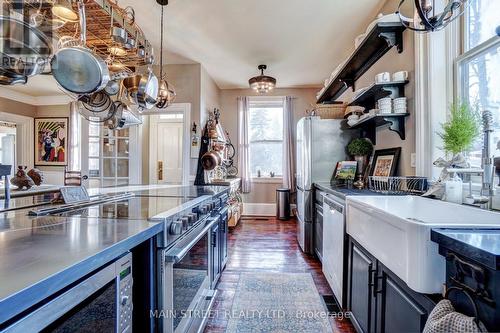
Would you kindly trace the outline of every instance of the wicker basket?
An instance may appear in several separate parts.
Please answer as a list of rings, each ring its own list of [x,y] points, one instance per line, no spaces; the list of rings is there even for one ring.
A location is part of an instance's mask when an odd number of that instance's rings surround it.
[[[312,111],[313,115],[319,116],[323,119],[343,119],[344,117],[344,113],[346,108],[346,104],[342,103],[338,104],[317,104]]]

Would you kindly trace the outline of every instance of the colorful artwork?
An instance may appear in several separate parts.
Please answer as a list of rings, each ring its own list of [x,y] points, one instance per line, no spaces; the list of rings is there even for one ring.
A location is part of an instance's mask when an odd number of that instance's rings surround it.
[[[401,148],[393,148],[380,150],[376,150],[374,154],[373,161],[370,173],[371,176],[382,177],[391,177],[396,175],[400,156],[401,152]]]
[[[389,177],[391,174],[392,167],[394,160],[394,156],[379,156],[376,162],[373,176],[385,177]]]
[[[48,166],[66,166],[67,162],[68,118],[36,118],[35,121],[35,165]]]
[[[355,161],[341,161],[343,162],[338,162],[335,174],[335,178],[341,180],[354,179],[356,174],[357,168],[357,162]]]

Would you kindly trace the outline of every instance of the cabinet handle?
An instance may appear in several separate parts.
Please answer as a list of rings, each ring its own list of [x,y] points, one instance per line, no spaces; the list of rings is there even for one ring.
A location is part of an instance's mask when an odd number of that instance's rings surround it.
[[[384,277],[382,273],[382,275],[377,275],[377,269],[371,269],[370,267],[370,281],[369,285],[372,289],[372,293],[373,297],[377,297],[377,294],[382,294],[384,290],[384,287],[382,283],[382,288],[378,289],[379,282],[377,281],[382,280],[382,282]]]

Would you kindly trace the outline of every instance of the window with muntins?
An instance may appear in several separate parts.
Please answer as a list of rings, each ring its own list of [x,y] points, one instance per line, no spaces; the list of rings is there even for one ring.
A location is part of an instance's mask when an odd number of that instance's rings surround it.
[[[500,23],[500,0],[476,0],[471,2],[470,6],[464,18],[463,41],[463,52],[457,60],[458,98],[469,102],[471,106],[476,107],[480,110],[491,110],[494,115],[494,125],[496,129],[493,135],[493,143],[500,141],[500,39],[495,32]],[[472,166],[481,166],[482,140],[478,140],[470,152],[469,158]],[[496,155],[500,155],[497,150]]]
[[[251,175],[258,178],[259,172],[261,177],[270,177],[271,173],[274,173],[275,177],[280,177],[283,173],[283,141],[284,137],[283,128],[283,106],[282,97],[275,100],[268,99],[264,100],[256,99],[250,99],[248,124],[249,134],[250,165]]]

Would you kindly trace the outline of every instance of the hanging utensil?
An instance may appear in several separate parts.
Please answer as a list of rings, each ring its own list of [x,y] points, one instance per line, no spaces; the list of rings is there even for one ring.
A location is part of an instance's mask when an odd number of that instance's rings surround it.
[[[9,72],[2,69],[0,69],[0,85],[11,85],[22,84],[26,84],[28,79],[26,76]]]
[[[106,86],[110,79],[109,71],[105,62],[91,50],[86,47],[86,24],[85,7],[82,0],[78,0],[78,4],[80,19],[81,34],[80,39],[81,45],[77,47],[70,47],[59,50],[54,56],[51,62],[52,72],[55,79],[61,87],[65,90],[78,95],[90,94],[101,90]]]
[[[137,104],[142,108],[146,109],[150,109],[154,107],[157,101],[158,93],[158,78],[150,70],[148,73],[142,76],[139,85],[137,92]]]
[[[4,83],[11,81],[18,83],[22,83],[23,77],[27,77],[36,75],[42,72],[49,58],[52,54],[52,44],[48,37],[40,30],[12,17],[0,16],[0,56],[3,60],[1,65],[3,72],[9,72],[8,78],[3,80]]]
[[[140,83],[142,76],[140,75],[135,75],[130,77],[126,78],[122,81],[122,84],[126,90],[129,101],[134,104],[138,104],[137,97],[137,95]]]
[[[114,80],[110,80],[104,89],[105,92],[110,96],[114,96],[118,94],[120,88],[120,84],[116,81]]]
[[[127,31],[124,28],[117,26],[114,25],[114,7],[115,6],[111,5],[111,27],[110,31],[111,39],[115,42],[123,45],[127,41],[128,35]]]
[[[79,99],[79,113],[86,119],[92,122],[96,122],[100,123],[105,122],[111,119],[114,115],[116,111],[116,105],[112,101],[109,96],[102,92],[98,92],[89,96],[84,96]]]

